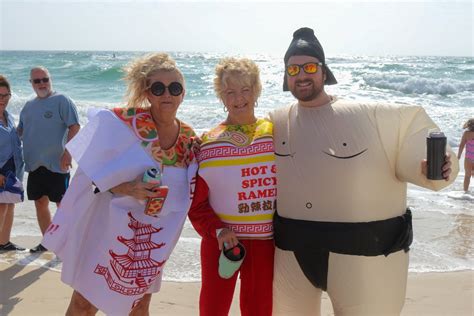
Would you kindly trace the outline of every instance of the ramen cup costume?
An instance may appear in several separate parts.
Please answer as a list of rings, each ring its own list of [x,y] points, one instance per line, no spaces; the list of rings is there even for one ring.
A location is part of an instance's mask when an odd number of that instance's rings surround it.
[[[272,287],[274,250],[272,221],[276,196],[276,176],[274,150],[272,137],[273,125],[268,120],[258,119],[256,123],[245,125],[219,125],[203,135],[200,151],[198,156],[199,168],[194,199],[189,215],[190,220],[197,231],[202,237],[201,248],[202,286],[200,297],[200,316],[227,315],[231,305],[237,277],[240,273],[241,284],[240,299],[241,314],[244,316],[255,315],[263,316],[272,314]],[[216,230],[225,227],[233,231],[246,250],[246,255],[238,272],[227,280],[218,275],[220,253],[216,236]]]
[[[179,238],[190,205],[197,166],[192,148],[195,135],[191,127],[180,121],[179,135],[174,146],[167,150],[161,150],[157,133],[149,109],[116,109],[98,111],[76,137],[67,144],[67,148],[78,164],[78,169],[42,242],[46,247],[56,253],[63,262],[61,280],[75,289],[100,310],[111,315],[127,315],[145,294],[159,291],[164,267]],[[128,196],[111,194],[108,190],[119,184],[136,179],[150,168],[160,168],[162,172],[162,184],[170,188],[162,209],[156,217],[144,215],[145,203]],[[94,185],[99,189],[100,193],[94,193]]]
[[[448,146],[452,161],[450,180],[428,180],[421,172],[421,162],[426,156],[426,138],[429,130],[438,128],[421,107],[380,104],[366,104],[333,99],[330,103],[312,109],[300,106],[296,103],[271,113],[271,118],[274,123],[274,136],[278,184],[277,211],[274,222],[275,240],[274,315],[319,315],[322,290],[327,291],[331,299],[336,315],[399,315],[404,304],[408,269],[408,252],[412,239],[411,213],[407,208],[407,182],[429,189],[438,190],[447,186],[456,178],[459,168],[456,156]]]

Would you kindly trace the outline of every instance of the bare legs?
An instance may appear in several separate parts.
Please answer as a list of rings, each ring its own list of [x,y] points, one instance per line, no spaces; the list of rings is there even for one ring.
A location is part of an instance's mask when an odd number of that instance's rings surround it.
[[[37,218],[40,229],[43,235],[47,229],[51,222],[51,214],[49,208],[49,199],[47,196],[43,196],[39,199],[34,201],[35,203]]]
[[[98,309],[94,306],[78,292],[74,291],[72,295],[70,303],[66,312],[66,316],[91,316],[97,313]],[[149,316],[149,307],[151,299],[151,294],[145,294],[143,298],[132,310],[129,315],[132,316]]]
[[[129,315],[130,316],[149,316],[149,307],[151,300],[151,294],[145,294],[143,298],[132,310]]]
[[[14,209],[14,204],[12,203],[8,204],[2,203],[0,203],[0,245],[4,245],[10,241],[10,235],[13,223]]]
[[[0,231],[2,230],[4,225],[7,211],[7,204],[1,203],[0,206]]]
[[[72,295],[71,300],[65,315],[68,316],[87,316],[94,315],[97,313],[98,309],[94,306],[78,292],[74,291]]]
[[[465,192],[468,192],[468,189],[470,184],[470,180],[473,175],[473,169],[474,163],[469,160],[470,159],[465,159],[464,163],[465,173],[464,179],[464,183],[463,187]]]

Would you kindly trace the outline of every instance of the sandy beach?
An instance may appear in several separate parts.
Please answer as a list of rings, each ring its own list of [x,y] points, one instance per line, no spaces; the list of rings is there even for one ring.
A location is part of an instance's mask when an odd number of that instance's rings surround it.
[[[0,316],[13,315],[21,316],[28,315],[63,315],[68,305],[72,289],[60,281],[60,273],[40,266],[0,263]],[[402,315],[473,315],[473,297],[474,271],[462,271],[460,272],[409,274],[406,302]],[[190,283],[165,282],[160,293],[154,295],[151,304],[151,315],[198,315],[198,306],[200,283],[196,282]],[[333,315],[331,304],[329,299],[325,293],[323,297],[322,315]],[[237,288],[230,315],[239,315]],[[22,245],[30,247],[35,245],[39,241],[32,238],[21,238]],[[42,259],[48,259],[54,256],[50,253],[41,254]]]

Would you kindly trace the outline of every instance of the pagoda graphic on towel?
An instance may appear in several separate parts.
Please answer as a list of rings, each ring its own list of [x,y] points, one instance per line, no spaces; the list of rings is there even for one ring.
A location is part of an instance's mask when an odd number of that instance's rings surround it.
[[[103,275],[108,285],[111,290],[127,296],[144,294],[159,274],[162,267],[166,260],[160,262],[153,260],[150,256],[152,250],[162,248],[166,243],[157,244],[151,240],[152,234],[158,233],[164,228],[158,228],[154,227],[150,224],[141,223],[134,218],[130,212],[127,213],[130,220],[128,226],[133,232],[133,238],[127,239],[121,236],[116,237],[118,241],[127,246],[128,250],[127,254],[117,254],[110,250],[108,250],[111,257],[110,264],[108,267],[98,264],[94,271],[96,274]]]

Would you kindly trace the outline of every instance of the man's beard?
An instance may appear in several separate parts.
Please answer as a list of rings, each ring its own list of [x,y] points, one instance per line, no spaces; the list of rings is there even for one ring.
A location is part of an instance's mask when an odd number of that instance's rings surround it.
[[[295,82],[295,87],[291,90],[291,92],[295,98],[299,100],[300,101],[307,102],[316,99],[323,90],[323,86],[321,85],[317,85],[314,81],[310,80],[307,80],[299,82]],[[308,81],[312,82],[312,89],[308,91],[300,92],[299,92],[297,87],[296,86],[299,83],[303,83]]]
[[[41,98],[47,98],[45,97],[49,96],[51,90],[49,89],[37,89],[36,91],[37,95]]]

